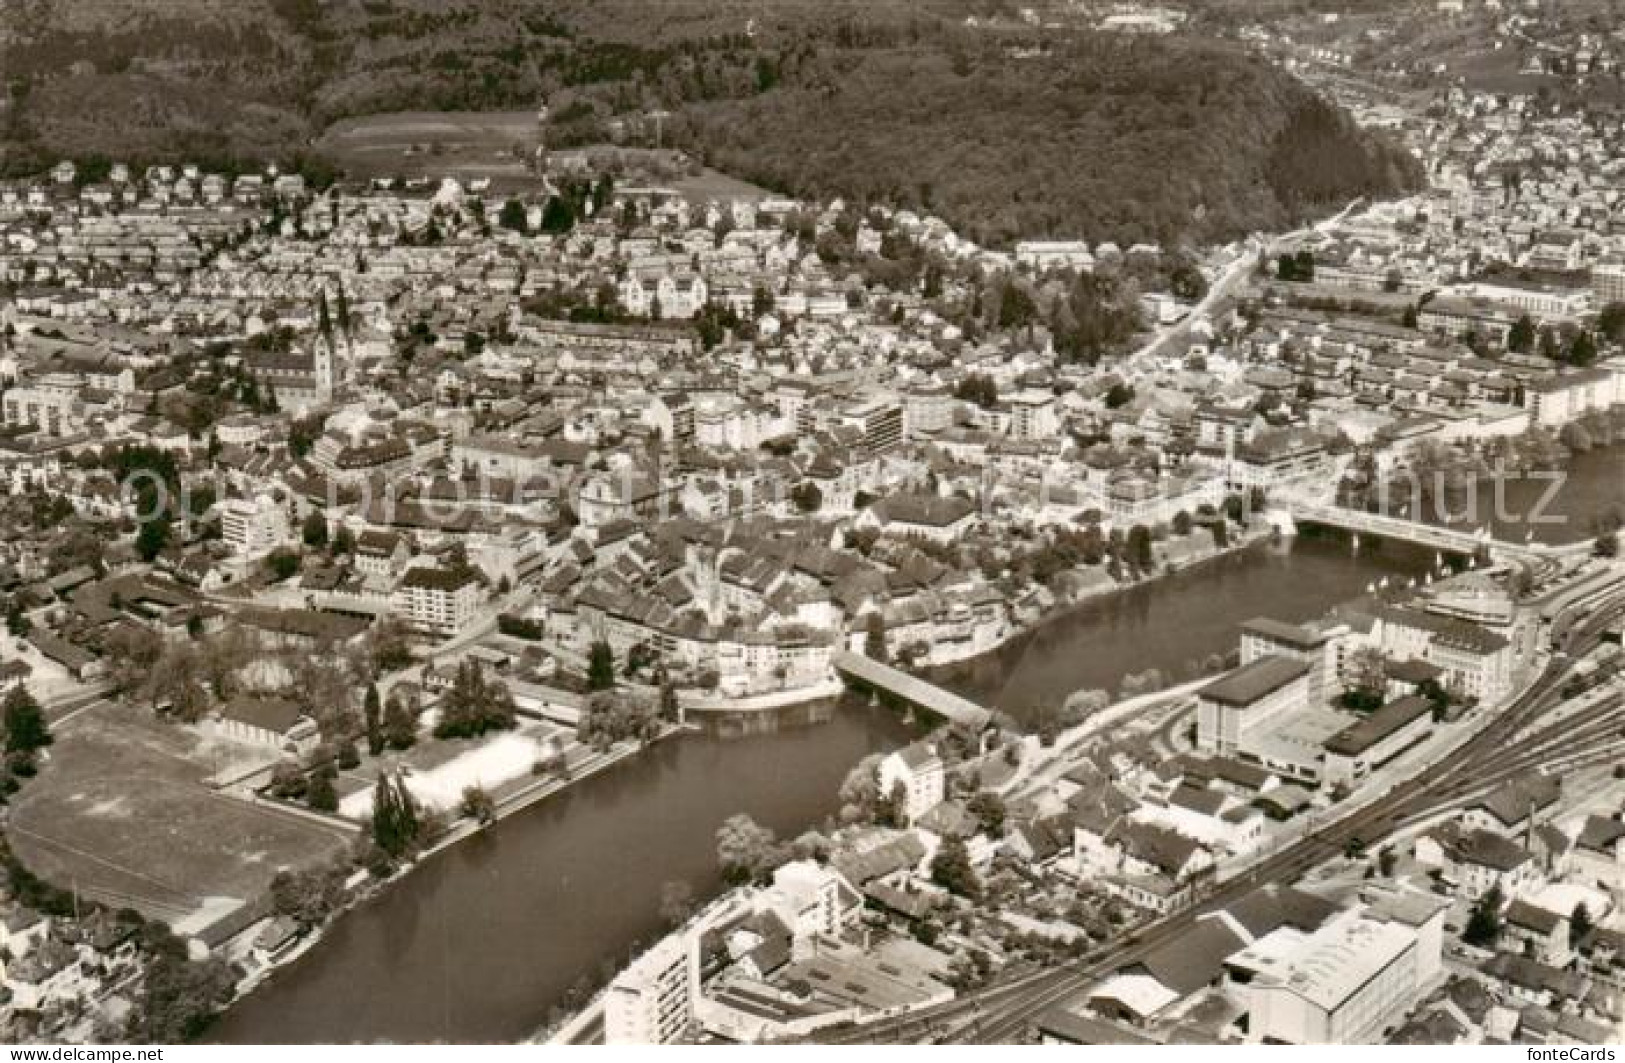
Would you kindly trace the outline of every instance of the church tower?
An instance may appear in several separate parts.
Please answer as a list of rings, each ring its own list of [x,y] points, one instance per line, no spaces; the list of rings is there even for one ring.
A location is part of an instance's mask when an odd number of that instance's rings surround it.
[[[314,346],[314,361],[313,372],[317,402],[326,403],[332,400],[334,392],[334,353],[331,343],[324,338],[317,340]]]

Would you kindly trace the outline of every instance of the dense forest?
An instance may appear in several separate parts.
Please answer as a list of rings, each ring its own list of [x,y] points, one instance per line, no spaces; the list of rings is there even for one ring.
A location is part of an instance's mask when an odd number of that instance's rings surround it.
[[[21,17],[0,35],[0,175],[30,172],[59,157],[94,153],[131,159],[257,157],[288,162],[336,118],[387,111],[527,108],[548,100],[559,144],[649,133],[648,115],[662,113],[659,135],[725,170],[787,192],[928,207],[985,243],[1041,233],[1155,242],[1226,236],[1283,223],[1358,194],[1389,191],[1416,179],[1407,156],[1362,135],[1292,78],[1245,54],[1191,37],[1140,39],[1026,26],[1014,0],[659,0],[232,0],[97,0],[9,0]]]
[[[1257,60],[1196,42],[1081,35],[1046,54],[1018,57],[990,48],[974,54],[917,48],[878,49],[834,59],[819,53],[781,65],[779,89],[742,100],[694,106],[677,129],[711,165],[766,185],[794,192],[899,202],[937,212],[979,241],[998,244],[1023,236],[1051,234],[1131,242],[1226,237],[1256,229],[1276,228],[1359,195],[1394,191],[1416,180],[1410,160],[1388,145],[1360,136],[1343,115],[1292,79]]]

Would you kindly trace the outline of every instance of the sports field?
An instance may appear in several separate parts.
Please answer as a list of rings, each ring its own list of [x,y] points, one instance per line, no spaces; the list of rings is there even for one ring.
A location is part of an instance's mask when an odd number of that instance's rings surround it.
[[[263,891],[278,868],[306,866],[332,857],[350,844],[344,832],[213,792],[204,781],[244,750],[201,740],[186,729],[159,723],[143,709],[100,701],[61,727],[46,764],[17,794],[7,831],[15,851],[36,874],[106,904],[134,907],[150,917],[176,922],[208,903],[218,908],[220,898],[251,899]]]

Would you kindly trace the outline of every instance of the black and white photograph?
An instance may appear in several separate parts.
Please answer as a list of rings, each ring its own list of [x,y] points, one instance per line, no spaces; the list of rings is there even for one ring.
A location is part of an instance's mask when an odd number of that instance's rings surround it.
[[[1110,1059],[1212,1046],[1466,1046],[1510,1060],[1614,1060],[1625,1020],[1625,0],[0,0],[0,1045],[8,1060],[272,1058],[268,1045],[491,1053],[499,1046],[1086,1045]]]

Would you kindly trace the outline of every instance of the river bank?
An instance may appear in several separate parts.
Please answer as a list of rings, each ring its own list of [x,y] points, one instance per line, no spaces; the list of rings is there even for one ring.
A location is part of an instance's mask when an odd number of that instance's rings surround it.
[[[849,768],[867,755],[900,747],[921,733],[889,710],[843,697],[767,711],[706,715],[700,727],[617,763],[451,847],[330,927],[321,943],[227,1011],[212,1035],[227,1043],[298,1043],[364,1040],[519,1040],[542,1026],[551,1010],[585,1002],[581,978],[616,967],[665,928],[660,895],[664,882],[684,881],[701,902],[722,889],[714,854],[716,828],[739,811],[791,838],[838,811],[838,788]],[[1326,540],[1263,541],[1069,608],[969,665],[953,666],[956,691],[1021,718],[1024,706],[1044,697],[1058,701],[1081,686],[1115,689],[1122,674],[1156,668],[1175,675],[1187,655],[1232,650],[1237,625],[1256,614],[1300,622],[1361,593],[1372,580],[1425,572],[1433,555],[1392,544],[1354,554],[1347,544]]]
[[[575,765],[568,777],[553,776],[538,778],[495,800],[490,819],[482,822],[468,817],[459,818],[423,850],[385,879],[373,879],[357,871],[348,899],[324,924],[308,930],[295,947],[261,966],[237,985],[237,994],[228,1009],[274,979],[279,971],[289,967],[321,943],[338,922],[365,905],[375,902],[388,891],[397,887],[426,863],[455,846],[477,836],[534,805],[615,766],[655,744],[681,734],[687,728],[669,724],[649,742],[623,742],[602,753],[594,755]],[[366,826],[347,821],[337,821],[362,833]],[[283,811],[303,811],[289,806]]]

